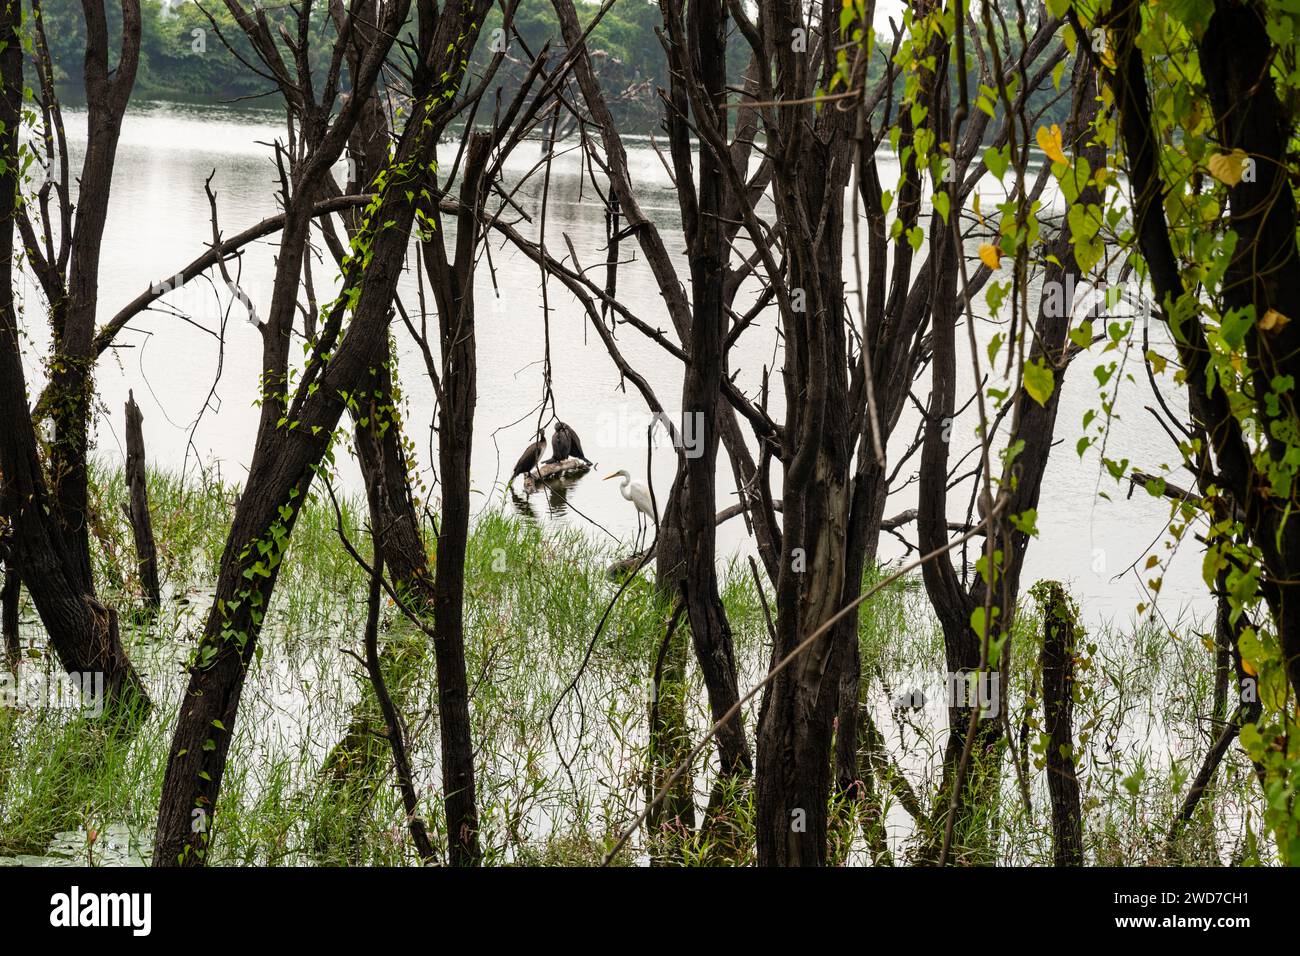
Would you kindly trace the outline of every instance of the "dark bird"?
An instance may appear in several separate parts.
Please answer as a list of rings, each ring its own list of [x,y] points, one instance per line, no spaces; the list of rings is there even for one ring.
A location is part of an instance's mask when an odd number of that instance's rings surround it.
[[[584,454],[579,437],[573,429],[564,422],[557,421],[555,425],[552,440],[552,446],[553,454],[548,463],[561,462],[571,457],[577,457],[589,465],[593,464]]]
[[[547,440],[543,432],[539,430],[537,434],[537,440],[528,446],[516,464],[508,486],[513,483],[514,479],[522,474],[527,474],[537,467],[539,461],[547,446]]]

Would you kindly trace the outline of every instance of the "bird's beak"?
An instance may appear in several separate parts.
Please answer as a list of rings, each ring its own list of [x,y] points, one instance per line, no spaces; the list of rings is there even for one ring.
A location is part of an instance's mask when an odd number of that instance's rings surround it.
[[[612,474],[608,476],[606,476],[601,480],[609,480],[618,477],[617,474]]]

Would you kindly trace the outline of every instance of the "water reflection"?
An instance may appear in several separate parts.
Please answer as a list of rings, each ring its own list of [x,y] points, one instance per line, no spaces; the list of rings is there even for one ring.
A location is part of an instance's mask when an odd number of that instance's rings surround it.
[[[536,512],[530,500],[531,496],[526,496],[522,495],[511,485],[509,492],[512,504],[516,513],[529,519],[536,520]]]
[[[537,500],[544,502],[547,516],[552,519],[565,517],[573,510],[581,521],[583,517],[580,511],[572,506],[569,493],[589,474],[590,469],[578,472],[570,472],[543,480],[535,492],[521,494],[513,485],[509,490],[510,499],[515,512],[519,515],[534,520],[538,518]]]
[[[547,481],[542,487],[547,500],[548,512],[552,517],[561,517],[567,515],[570,509],[568,495],[569,490],[575,487],[587,473],[583,472],[579,474],[567,474]]]

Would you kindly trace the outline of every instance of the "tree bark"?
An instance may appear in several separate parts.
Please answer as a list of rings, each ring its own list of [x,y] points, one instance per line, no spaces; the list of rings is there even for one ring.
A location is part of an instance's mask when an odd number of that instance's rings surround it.
[[[395,360],[389,345],[382,360],[370,369],[361,393],[362,400],[349,408],[353,421],[357,459],[366,485],[372,535],[406,610],[429,634],[434,626],[435,595],[419,517],[411,494],[409,468],[393,374]],[[383,710],[373,681],[376,697],[364,692],[343,738],[332,749],[323,766],[333,787],[355,780],[366,791],[376,785],[386,766],[385,755],[377,740],[383,725]],[[388,125],[379,96],[373,92],[361,108],[359,121],[349,140],[350,157],[347,193],[359,193],[368,188],[384,167],[388,145]],[[381,667],[392,676],[387,689],[398,712],[404,710],[411,685],[421,676],[420,655],[411,655],[400,645],[387,641],[380,650]],[[343,216],[348,239],[354,239],[364,224],[360,209],[352,209]],[[342,269],[347,251],[328,227],[325,238]],[[347,24],[347,13],[340,1],[331,2],[331,14],[340,30]],[[362,21],[374,20],[374,4],[369,2],[360,9]],[[360,50],[348,49],[349,67],[358,69]]]
[[[286,414],[287,425],[260,428],[247,484],[236,513],[221,566],[216,595],[181,710],[164,781],[154,853],[154,865],[202,865],[208,852],[208,831],[191,828],[195,810],[210,817],[214,811],[244,683],[287,542],[318,465],[328,449],[349,396],[364,382],[367,371],[383,359],[393,298],[402,269],[426,168],[434,156],[438,137],[450,116],[452,96],[461,83],[468,48],[474,44],[482,11],[445,11],[427,39],[433,52],[430,68],[421,71],[421,91],[395,153],[384,189],[367,226],[371,254],[360,277],[356,266],[345,275],[346,284],[360,283],[350,325],[315,380],[302,382]],[[300,263],[282,258],[277,281],[296,281]],[[386,9],[386,21],[403,22],[407,8],[401,4]],[[298,193],[310,210],[311,187]],[[329,156],[316,159],[322,172],[329,167]],[[383,31],[389,44],[396,29]],[[358,89],[354,96],[368,96],[369,89]]]
[[[1207,92],[1214,111],[1219,145],[1224,150],[1241,149],[1254,163],[1255,172],[1230,188],[1229,225],[1239,238],[1222,282],[1224,309],[1254,308],[1255,319],[1246,335],[1250,371],[1269,458],[1284,469],[1292,453],[1291,440],[1285,437],[1295,425],[1294,409],[1285,401],[1277,412],[1268,411],[1264,399],[1280,376],[1300,376],[1300,324],[1293,321],[1264,334],[1259,324],[1270,308],[1292,320],[1300,316],[1300,251],[1296,241],[1298,212],[1289,172],[1292,167],[1290,122],[1278,97],[1270,67],[1275,53],[1263,7],[1257,2],[1235,3],[1216,0],[1214,13],[1199,43],[1199,56]],[[1266,475],[1253,481],[1249,472],[1236,476],[1250,483],[1245,494],[1237,497],[1271,574],[1264,575],[1260,586],[1274,614],[1284,665],[1293,691],[1300,695],[1300,530],[1291,519],[1291,506],[1284,498],[1258,494],[1256,487],[1268,484]]]
[[[409,830],[422,862],[429,864],[435,859],[435,853],[423,819],[419,814],[419,804],[410,762],[405,726],[402,717],[389,692],[384,677],[379,656],[378,635],[382,592],[383,554],[376,547],[370,578],[364,646],[366,668],[378,700],[385,724],[385,735],[388,739],[396,770],[397,783],[401,793]]]
[[[1053,855],[1055,867],[1076,867],[1084,865],[1082,816],[1079,785],[1076,773],[1072,727],[1074,699],[1075,661],[1078,639],[1075,614],[1062,587],[1057,582],[1047,582],[1043,594],[1043,642],[1041,661],[1044,717],[1044,732],[1047,738],[1046,769],[1052,809]]]
[[[17,569],[11,566],[10,559],[6,558],[3,579],[3,586],[0,592],[0,631],[2,631],[6,657],[9,668],[15,672],[21,659],[22,649],[19,631],[19,618],[21,594],[21,580]]]
[[[142,426],[143,416],[130,391],[125,408],[127,457],[126,462],[126,480],[129,496],[128,513],[134,536],[139,576],[144,589],[147,607],[157,610],[161,602],[157,555],[150,515],[146,476],[144,440]]]
[[[674,601],[674,608],[652,669],[651,696],[649,703],[649,773],[647,777],[647,802],[652,801],[672,773],[689,755],[691,748],[689,726],[686,709],[688,696],[686,639],[678,627],[684,608],[682,601]],[[693,834],[696,824],[693,775],[688,772],[682,775],[659,804],[652,804],[645,822],[651,848],[652,864],[668,863],[678,859],[681,843]]]
[[[485,198],[484,174],[493,141],[489,133],[473,133],[468,140],[461,191],[454,260],[448,261],[440,227],[422,249],[438,308],[442,367],[442,396],[438,417],[440,478],[442,487],[435,579],[435,645],[443,757],[442,770],[451,863],[468,867],[480,863],[471,723],[465,662],[464,631],[465,565],[469,531],[471,482],[470,477],[474,414],[477,398],[474,279],[474,267],[480,236],[480,211]]]
[[[0,21],[0,151],[5,161],[0,181],[0,271],[0,414],[7,419],[0,431],[0,473],[3,477],[3,503],[0,510],[12,523],[11,553],[63,667],[72,674],[104,673],[106,707],[117,716],[148,707],[148,698],[142,683],[121,646],[115,613],[96,601],[83,561],[70,552],[43,477],[34,427],[27,411],[27,396],[12,278],[14,244],[13,225],[17,199],[18,143],[22,89],[22,50],[19,38],[20,10],[17,4],[4,4]]]
[[[112,71],[109,66],[109,29],[102,0],[83,0],[86,30],[85,89],[87,112],[87,147],[78,183],[76,216],[63,300],[51,303],[54,326],[54,356],[50,385],[54,438],[50,446],[50,471],[69,558],[80,585],[89,594],[94,594],[89,542],[90,523],[87,460],[95,359],[94,339],[97,310],[99,266],[121,125],[138,68],[142,18],[138,0],[123,0],[122,9],[121,47]]]
[[[685,369],[682,404],[683,416],[697,415],[693,432],[700,440],[694,449],[682,449],[679,467],[682,493],[679,515],[683,550],[682,589],[696,655],[708,689],[713,720],[720,720],[739,699],[732,635],[717,585],[715,524],[717,452],[720,440],[716,425],[723,366],[722,344],[726,321],[720,281],[728,254],[720,216],[723,200],[723,176],[718,158],[708,149],[702,149],[698,189],[698,216],[687,228],[691,265],[692,319],[689,338],[690,360]],[[725,14],[721,0],[701,0],[689,6],[686,13],[689,49],[685,52],[715,118],[725,95]],[[737,713],[717,734],[721,777],[747,776],[753,767],[741,714]]]

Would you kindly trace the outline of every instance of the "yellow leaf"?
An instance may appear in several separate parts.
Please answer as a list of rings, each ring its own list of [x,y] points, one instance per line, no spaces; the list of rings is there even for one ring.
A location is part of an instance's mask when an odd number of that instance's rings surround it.
[[[991,269],[997,269],[1000,265],[1000,261],[1001,253],[998,247],[992,244],[984,243],[979,248],[979,256],[982,262]]]
[[[1116,59],[1113,51],[1114,45],[1110,31],[1104,28],[1094,28],[1087,31],[1092,39],[1092,45],[1097,54],[1100,61],[1106,68],[1112,71],[1116,71]],[[1109,90],[1110,85],[1105,83],[1105,89]],[[1098,49],[1098,40],[1101,40],[1100,49]]]
[[[1242,660],[1242,670],[1248,675],[1254,677],[1259,675],[1256,670],[1248,660],[1243,657]]]
[[[1264,331],[1279,331],[1283,328],[1290,322],[1290,318],[1282,314],[1275,309],[1269,308],[1257,326]]]
[[[1210,157],[1206,164],[1210,173],[1221,182],[1229,186],[1235,186],[1242,180],[1248,155],[1241,149],[1235,149],[1230,153],[1218,153]]]
[[[1045,154],[1054,162],[1065,164],[1069,163],[1062,148],[1062,135],[1059,125],[1053,124],[1050,130],[1045,126],[1039,128],[1036,135],[1038,144]]]

